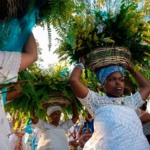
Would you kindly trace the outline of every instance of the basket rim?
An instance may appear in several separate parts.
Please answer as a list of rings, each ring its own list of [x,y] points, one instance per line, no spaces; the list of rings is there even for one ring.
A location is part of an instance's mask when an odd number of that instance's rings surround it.
[[[58,105],[62,107],[66,107],[70,105],[71,103],[69,99],[68,97],[67,99],[66,95],[65,97],[63,93],[59,92],[53,92],[48,99],[43,101],[41,105],[42,108],[46,109],[50,106],[53,106]]]
[[[131,53],[127,48],[119,46],[114,46],[116,47],[99,47],[95,49],[86,55],[85,60],[85,64],[86,68],[87,68],[92,71],[94,71],[101,68],[106,67],[104,66],[117,65],[122,66],[126,68],[127,64],[127,63],[131,61]],[[115,52],[112,50],[116,50],[116,52]],[[109,53],[110,51],[110,56],[108,55]],[[107,55],[104,54],[107,52]],[[105,48],[106,50],[103,49]],[[114,55],[111,55],[112,54]],[[101,56],[103,57],[100,57]]]

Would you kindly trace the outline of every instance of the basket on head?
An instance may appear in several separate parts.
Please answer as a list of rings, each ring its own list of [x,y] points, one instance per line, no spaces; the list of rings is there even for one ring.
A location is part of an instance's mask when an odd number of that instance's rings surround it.
[[[26,12],[29,4],[29,0],[1,0],[0,3],[0,21],[4,21],[8,20],[12,18],[21,18]]]
[[[62,107],[65,107],[71,104],[68,98],[66,97],[61,93],[55,93],[51,94],[51,95],[49,99],[42,102],[42,108],[46,109],[50,106],[53,106],[58,105]]]
[[[88,69],[94,72],[95,71],[98,69],[102,68],[106,66],[113,65],[120,65],[126,67],[128,62],[130,62],[131,58],[131,54],[129,50],[123,47],[115,46],[117,47],[101,47],[97,48],[93,51],[88,54],[85,59],[85,64]]]

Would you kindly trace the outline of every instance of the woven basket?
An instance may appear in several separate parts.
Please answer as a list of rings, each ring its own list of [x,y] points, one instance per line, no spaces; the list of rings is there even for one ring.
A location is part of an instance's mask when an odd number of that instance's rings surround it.
[[[53,106],[58,105],[62,107],[65,107],[71,104],[69,99],[65,97],[62,93],[54,93],[52,94],[51,94],[49,99],[42,102],[42,108],[46,109],[50,106]]]
[[[88,69],[92,71],[96,71],[98,69],[102,68],[106,66],[113,65],[120,65],[126,67],[128,62],[130,62],[131,58],[131,54],[130,51],[123,47],[100,47],[96,49],[87,55],[85,59],[85,64]]]
[[[28,8],[29,4],[30,1],[28,0],[1,0],[0,3],[0,19],[1,21],[5,21],[10,19],[13,18],[21,18],[26,12]]]

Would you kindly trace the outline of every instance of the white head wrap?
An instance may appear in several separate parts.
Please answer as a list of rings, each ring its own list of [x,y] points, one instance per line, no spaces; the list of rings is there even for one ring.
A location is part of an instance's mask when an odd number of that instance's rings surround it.
[[[50,116],[53,112],[57,111],[61,111],[61,107],[59,106],[51,106],[47,108],[47,115]]]

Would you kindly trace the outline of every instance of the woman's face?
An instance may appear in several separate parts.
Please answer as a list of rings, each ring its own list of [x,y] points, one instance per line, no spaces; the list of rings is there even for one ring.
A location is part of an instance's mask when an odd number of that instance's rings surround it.
[[[124,76],[119,72],[115,72],[113,73],[106,78],[104,85],[104,90],[107,96],[114,97],[118,97],[122,96],[124,89]]]
[[[52,113],[49,118],[50,119],[52,124],[55,123],[53,124],[58,124],[60,120],[61,115],[61,111],[56,111]]]

